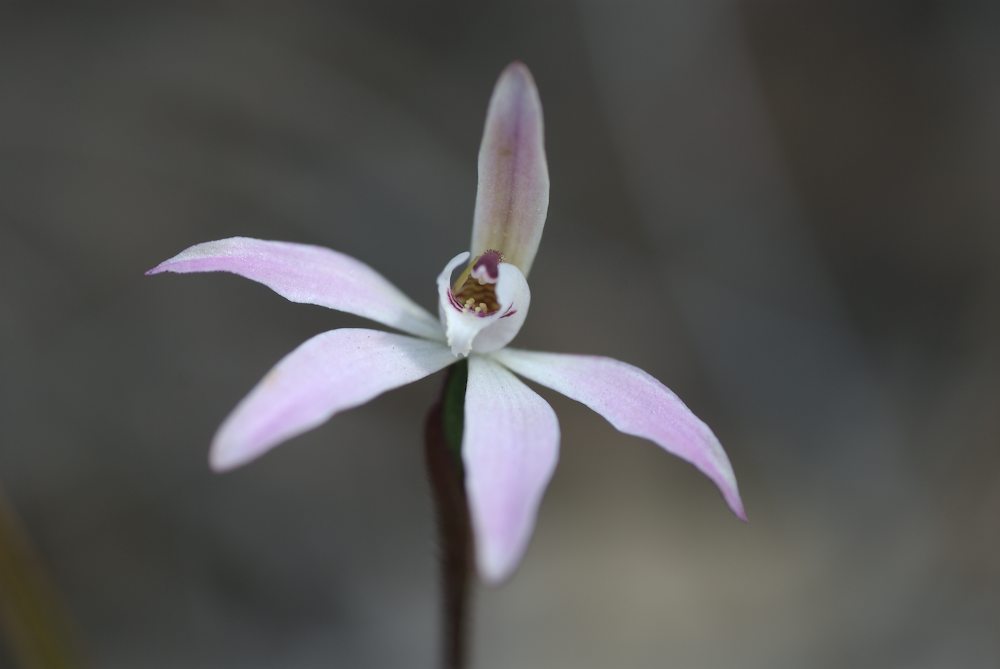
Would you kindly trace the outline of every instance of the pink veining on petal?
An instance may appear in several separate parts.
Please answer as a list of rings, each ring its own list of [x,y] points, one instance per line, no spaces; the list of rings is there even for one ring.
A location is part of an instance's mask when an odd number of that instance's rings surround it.
[[[233,273],[265,285],[290,301],[318,305],[358,315],[421,337],[441,339],[443,334],[438,321],[372,268],[351,256],[318,246],[236,237],[195,245],[148,271],[147,276],[164,272],[185,273],[219,271]]]
[[[506,261],[519,267],[524,275],[528,274],[539,245],[546,217],[549,198],[549,179],[545,153],[542,107],[532,75],[523,63],[515,62],[508,66],[500,76],[490,101],[478,161],[479,178],[471,246],[473,258],[490,249],[501,251]]]
[[[462,452],[466,475],[466,487],[474,533],[478,572],[487,583],[496,584],[506,579],[518,565],[532,534],[539,505],[558,460],[559,426],[555,415],[549,404],[508,371],[487,357],[474,356],[469,359],[469,367]]]
[[[605,357],[535,352],[506,349],[493,354],[497,360],[516,373],[583,403],[601,415],[620,431],[652,440],[664,449],[690,462],[715,483],[731,509],[740,519],[747,520],[731,465],[725,452],[710,428],[693,414],[675,394],[648,373],[631,365]]]
[[[443,343],[397,334],[365,329],[340,329],[318,335],[302,344],[278,363],[238,405],[221,426],[212,444],[211,463],[216,470],[226,470],[248,462],[284,441],[320,425],[340,411],[361,405],[386,391],[418,380],[454,362],[454,357]]]
[[[450,303],[456,310],[460,312],[464,311],[464,307],[458,300],[455,296],[453,290],[450,288],[448,288],[447,293],[447,298]]]

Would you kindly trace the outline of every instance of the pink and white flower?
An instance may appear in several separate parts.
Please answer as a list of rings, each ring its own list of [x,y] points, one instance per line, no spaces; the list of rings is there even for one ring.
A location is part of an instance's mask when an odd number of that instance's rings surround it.
[[[290,438],[318,426],[342,410],[362,405],[384,392],[418,380],[464,358],[469,359],[462,452],[479,574],[486,582],[497,583],[508,577],[517,565],[530,538],[539,504],[558,460],[559,426],[551,406],[517,377],[524,377],[588,405],[620,431],[647,439],[694,465],[715,483],[735,515],[745,518],[733,470],[716,436],[668,388],[641,369],[605,357],[524,351],[507,347],[524,323],[531,302],[527,278],[539,244],[548,206],[549,182],[543,142],[542,110],[534,82],[525,65],[515,62],[502,73],[490,101],[478,163],[479,178],[471,247],[448,262],[437,280],[439,318],[434,318],[369,266],[342,253],[316,246],[238,237],[195,245],[150,270],[147,274],[221,271],[234,273],[265,285],[291,301],[318,305],[362,316],[406,334],[352,328],[325,332],[308,340],[281,360],[236,407],[218,430],[211,448],[211,465],[220,471],[244,464]]]

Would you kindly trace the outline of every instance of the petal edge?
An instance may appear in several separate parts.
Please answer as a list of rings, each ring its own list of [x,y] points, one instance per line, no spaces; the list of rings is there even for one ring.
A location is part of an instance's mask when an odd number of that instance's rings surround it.
[[[471,248],[473,258],[490,249],[501,251],[507,261],[519,267],[524,275],[528,275],[539,245],[547,213],[549,198],[549,178],[544,146],[543,114],[538,92],[530,71],[523,63],[514,62],[505,69],[497,81],[489,105],[478,161],[478,185]]]
[[[148,276],[165,272],[184,273],[222,271],[236,274],[267,286],[290,301],[317,305],[361,316],[414,335],[439,340],[443,338],[440,326],[433,317],[367,264],[348,255],[319,246],[241,237],[235,237],[194,245],[146,272]]]
[[[715,483],[732,511],[743,520],[747,519],[731,465],[723,448],[709,427],[692,413],[677,396],[659,381],[641,369],[620,361],[604,357],[505,349],[494,354],[495,359],[516,373],[584,404],[605,418],[619,431],[651,440],[665,450],[691,463]]]
[[[526,549],[534,527],[537,510],[558,461],[559,426],[554,412],[547,402],[506,369],[484,356],[475,355],[470,358],[462,452],[466,475],[466,486],[475,538],[477,567],[482,578],[489,584],[497,584],[508,578],[517,566]]]
[[[221,425],[213,441],[210,458],[212,468],[218,471],[231,469],[258,457],[280,443],[318,426],[340,411],[361,405],[387,391],[418,380],[443,368],[454,361],[450,351],[441,343],[398,334],[366,329],[339,329],[320,334],[306,341],[278,362],[237,406]]]

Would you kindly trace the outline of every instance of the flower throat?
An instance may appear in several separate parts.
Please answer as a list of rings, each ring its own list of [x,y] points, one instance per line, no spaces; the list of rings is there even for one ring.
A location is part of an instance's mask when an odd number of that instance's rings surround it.
[[[452,294],[455,306],[478,315],[487,316],[495,313],[501,308],[496,296],[496,285],[499,275],[499,265],[503,260],[502,254],[498,251],[490,249],[474,259],[460,275],[453,285]]]

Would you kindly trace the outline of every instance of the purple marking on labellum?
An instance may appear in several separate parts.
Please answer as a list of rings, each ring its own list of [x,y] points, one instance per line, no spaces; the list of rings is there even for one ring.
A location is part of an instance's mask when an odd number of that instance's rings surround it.
[[[450,302],[458,311],[463,311],[464,309],[463,305],[457,299],[452,290],[449,289],[447,294]]]
[[[490,249],[486,251],[478,258],[473,267],[471,275],[481,283],[496,283],[499,276],[499,264],[503,261],[502,254],[498,251]]]

